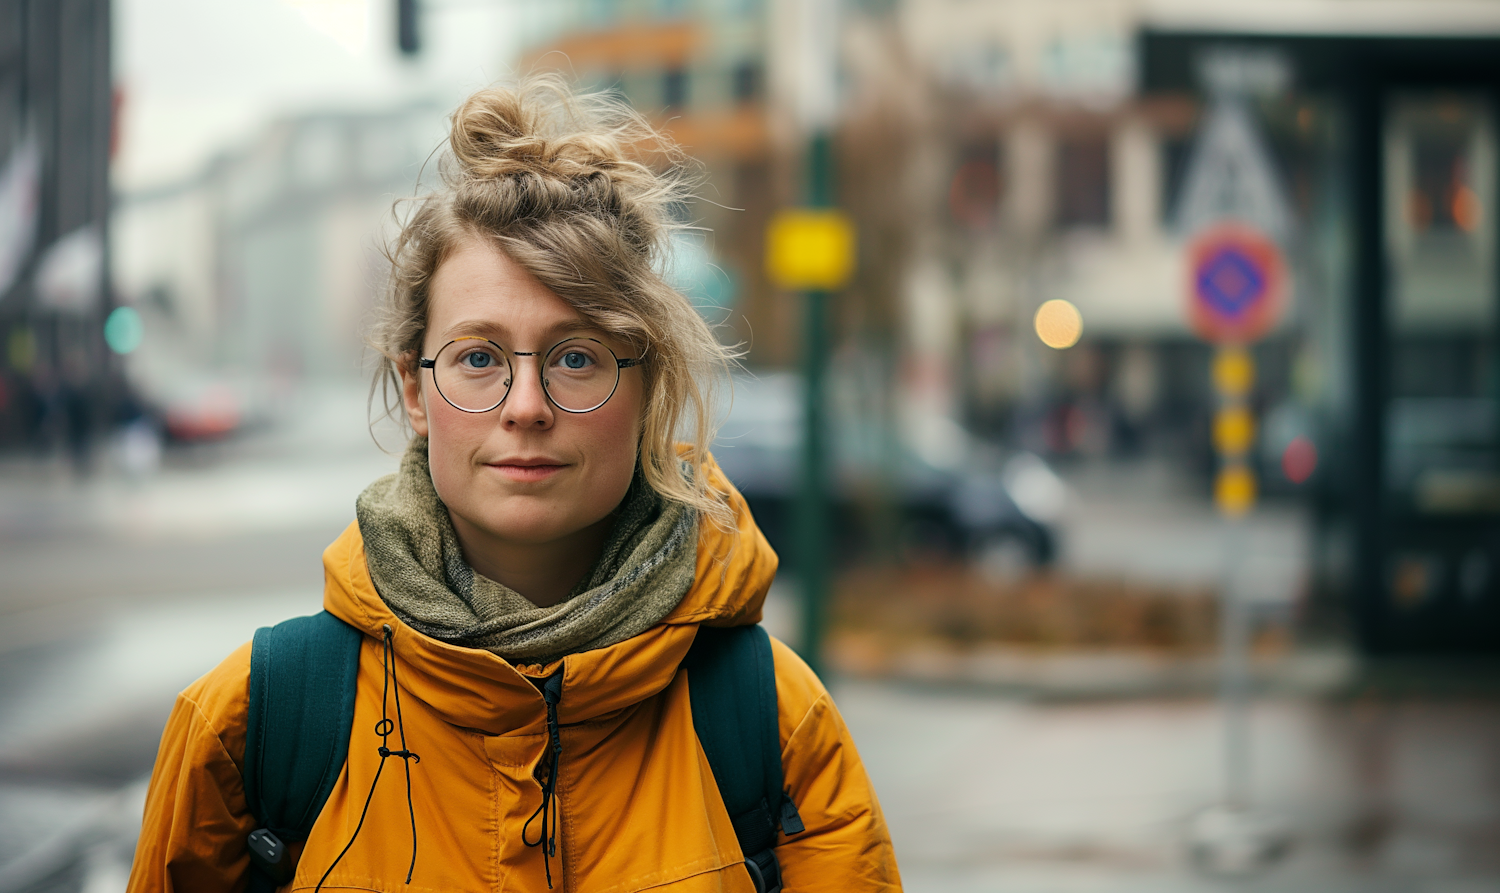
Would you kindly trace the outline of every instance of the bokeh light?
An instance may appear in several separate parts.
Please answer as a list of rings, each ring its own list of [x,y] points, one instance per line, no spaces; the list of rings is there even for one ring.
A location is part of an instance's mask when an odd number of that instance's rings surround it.
[[[110,349],[117,354],[125,355],[133,352],[140,346],[144,332],[144,327],[139,313],[132,307],[117,307],[107,317],[104,328],[104,337]]]
[[[1040,340],[1049,347],[1056,349],[1066,349],[1075,345],[1080,339],[1083,329],[1083,321],[1080,313],[1074,305],[1063,299],[1053,299],[1042,304],[1035,315],[1034,322],[1035,330]]]
[[[1451,214],[1455,224],[1464,232],[1471,233],[1476,231],[1481,221],[1481,203],[1476,191],[1467,186],[1458,186],[1452,191],[1451,204]]]
[[[1318,457],[1315,445],[1306,436],[1299,436],[1290,441],[1284,450],[1281,459],[1282,469],[1287,479],[1294,484],[1300,485],[1308,480],[1316,469]]]

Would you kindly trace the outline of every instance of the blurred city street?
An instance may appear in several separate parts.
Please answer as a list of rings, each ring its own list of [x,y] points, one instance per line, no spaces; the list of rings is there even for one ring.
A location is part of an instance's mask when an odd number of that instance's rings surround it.
[[[16,461],[4,470],[0,644],[0,891],[122,889],[157,737],[175,692],[266,624],[320,607],[320,551],[349,520],[358,490],[395,464],[364,432],[364,389],[353,386],[314,391],[287,408],[286,424],[233,442],[171,453],[156,475],[138,480],[107,469],[80,481],[61,466]],[[881,794],[909,891],[1180,891],[1221,889],[1228,882],[1203,878],[1188,865],[1185,837],[1190,818],[1221,796],[1220,715],[1211,696],[1142,692],[1123,698],[924,679],[839,677],[831,684]],[[1254,797],[1293,831],[1289,858],[1261,876],[1229,884],[1237,890],[1479,891],[1500,886],[1500,705],[1472,694],[1365,692],[1349,680],[1311,696],[1276,695],[1255,708]],[[779,583],[767,612],[768,626],[796,641],[794,588]],[[1138,545],[1192,523],[1190,516],[1129,528]],[[1092,690],[1109,692],[1110,680],[1096,677]]]
[[[359,385],[316,392],[285,407],[287,423],[229,444],[208,445],[171,456],[161,470],[146,478],[121,472],[107,455],[94,475],[79,480],[65,464],[18,458],[0,471],[0,563],[6,568],[0,591],[0,841],[0,890],[27,890],[65,868],[59,889],[122,890],[155,747],[176,691],[210,668],[262,626],[321,608],[321,552],[352,518],[353,497],[371,480],[394,469],[396,459],[381,452],[366,433],[364,388]]]
[[[390,418],[370,426],[372,345],[395,357],[436,314],[438,269],[456,256],[411,225],[464,189],[578,197],[609,183],[609,200],[563,223],[528,205],[483,234],[608,342],[661,325],[632,360],[590,365],[603,402],[642,367],[646,429],[702,397],[720,428],[712,450],[782,560],[763,624],[819,663],[879,790],[907,888],[916,893],[1261,891],[1500,892],[1500,7],[1492,0],[433,0],[0,0],[0,893],[122,893],[153,759],[174,695],[267,624],[320,609],[323,549],[351,522],[356,495],[396,466],[404,437]],[[483,163],[455,161],[455,111],[482,86],[557,83],[515,140],[467,139]],[[626,239],[638,287],[594,280],[561,241],[512,250],[586,219]],[[669,392],[681,369],[709,369],[714,340],[737,357],[732,394]],[[430,382],[477,427],[509,396],[510,377],[477,377],[478,403],[453,402],[435,344]],[[481,287],[475,300],[499,358],[520,350]],[[1220,698],[1250,692],[1245,736]]]

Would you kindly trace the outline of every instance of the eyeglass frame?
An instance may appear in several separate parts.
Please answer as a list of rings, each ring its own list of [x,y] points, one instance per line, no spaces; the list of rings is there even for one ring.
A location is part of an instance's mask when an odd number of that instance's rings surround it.
[[[436,357],[449,347],[461,340],[479,340],[490,344],[503,354],[517,357],[538,356],[544,359],[560,346],[571,341],[581,340],[594,342],[614,357],[617,365],[615,382],[609,394],[595,406],[582,410],[568,409],[557,402],[548,389],[544,370],[539,370],[541,386],[546,399],[558,410],[571,414],[583,414],[597,410],[607,404],[617,390],[620,380],[619,370],[643,365],[644,357],[620,358],[605,344],[599,339],[585,336],[572,336],[562,339],[544,351],[508,351],[493,340],[476,336],[461,336],[448,341],[435,353],[433,358],[419,357],[418,367],[432,370],[434,387],[445,402],[459,411],[471,414],[481,414],[499,408],[508,398],[512,385],[508,383],[504,394],[499,401],[486,409],[478,410],[461,407],[448,398],[436,381]]]

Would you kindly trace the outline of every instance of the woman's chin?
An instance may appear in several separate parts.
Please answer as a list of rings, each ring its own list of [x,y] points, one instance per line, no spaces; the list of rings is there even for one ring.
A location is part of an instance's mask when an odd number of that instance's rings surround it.
[[[598,520],[560,517],[556,511],[547,511],[547,505],[525,505],[526,500],[507,499],[500,506],[487,506],[484,512],[475,514],[455,513],[455,526],[462,538],[465,528],[478,533],[493,544],[505,547],[541,547],[565,541],[597,524]]]

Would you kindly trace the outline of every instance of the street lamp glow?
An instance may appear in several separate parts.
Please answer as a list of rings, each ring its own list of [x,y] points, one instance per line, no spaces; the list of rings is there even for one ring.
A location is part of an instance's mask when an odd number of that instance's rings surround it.
[[[1034,318],[1035,331],[1040,340],[1049,347],[1060,350],[1069,348],[1076,344],[1080,338],[1083,330],[1083,323],[1081,315],[1075,306],[1066,300],[1054,299],[1045,302],[1039,308]]]
[[[120,355],[129,354],[139,347],[144,333],[144,327],[139,314],[133,307],[117,307],[107,317],[104,328],[104,337],[111,350]]]

